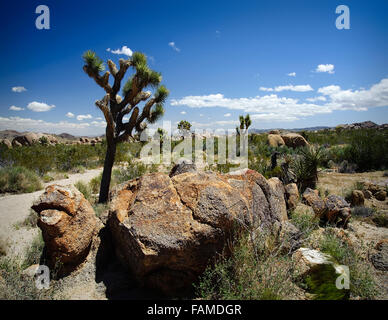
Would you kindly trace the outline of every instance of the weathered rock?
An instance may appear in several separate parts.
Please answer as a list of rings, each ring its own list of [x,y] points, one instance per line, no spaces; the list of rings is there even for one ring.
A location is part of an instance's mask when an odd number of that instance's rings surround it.
[[[376,269],[384,271],[388,271],[388,239],[381,241],[377,244],[375,248],[377,251],[377,253],[373,254],[370,259],[372,263]]]
[[[280,131],[278,130],[272,130],[268,132],[270,133],[269,134],[279,135],[280,133]]]
[[[362,191],[358,190],[353,190],[349,200],[352,206],[363,206],[365,201],[364,194]]]
[[[300,239],[302,234],[298,228],[293,224],[289,221],[285,221],[282,226],[279,237],[280,249],[283,254],[288,254],[295,251],[296,250],[300,247],[301,243]]]
[[[370,191],[374,196],[377,192],[382,191],[381,187],[375,184],[366,182],[365,184],[364,182],[364,189]]]
[[[373,195],[371,191],[367,190],[363,190],[364,199],[371,199]]]
[[[330,195],[330,196],[326,198],[325,202],[327,210],[326,209],[325,217],[329,223],[346,228],[351,215],[350,205],[346,201],[346,200],[339,196],[334,195]]]
[[[64,187],[57,185],[50,185],[35,203],[31,206],[39,215],[38,226],[41,228],[47,251],[48,260],[50,267],[54,267],[58,262],[62,265],[60,273],[65,275],[77,268],[79,264],[83,262],[89,251],[90,245],[96,232],[97,222],[97,218],[91,205],[77,189],[73,187]]]
[[[12,149],[12,143],[7,139],[1,139],[0,141],[0,145],[5,145],[8,149]]]
[[[273,147],[277,147],[285,145],[285,143],[282,137],[278,134],[269,134],[267,139],[268,143],[269,146]]]
[[[312,207],[314,211],[314,212],[317,216],[321,216],[325,213],[326,209],[326,206],[324,201],[319,197],[318,192],[319,191],[311,189],[307,187],[303,194],[302,198],[304,203]]]
[[[300,272],[305,275],[311,273],[313,269],[319,266],[324,265],[330,265],[331,261],[330,256],[321,252],[317,250],[306,248],[300,248],[293,253],[292,258],[297,264]]]
[[[286,133],[288,134],[281,135],[281,137],[284,141],[286,146],[294,148],[307,146],[309,144],[305,138],[299,134],[295,133]]]
[[[39,266],[39,264],[33,264],[22,271],[22,275],[28,277],[32,278],[37,274]]]
[[[169,174],[170,177],[184,173],[189,172],[195,172],[197,169],[195,164],[190,162],[186,160],[184,160],[174,165]]]
[[[374,195],[375,198],[380,201],[385,201],[387,195],[386,191],[381,191],[383,190],[376,192]]]
[[[277,209],[275,211],[280,212],[281,216],[280,217],[280,222],[286,221],[288,220],[287,213],[287,208],[285,200],[285,189],[282,183],[279,178],[275,177],[274,177],[270,179],[269,178],[268,183],[272,189],[272,193],[274,196]]]
[[[31,132],[30,132],[23,135],[17,136],[13,139],[13,141],[18,142],[22,145],[25,146],[30,146],[38,142],[38,138],[36,134]]]
[[[123,184],[112,193],[112,201],[108,221],[117,255],[124,266],[128,268],[142,284],[161,290],[168,294],[177,294],[186,291],[203,271],[214,256],[224,248],[226,241],[236,230],[267,225],[279,224],[282,219],[281,205],[277,194],[263,176],[251,169],[242,174],[222,175],[210,172],[188,172],[170,177],[162,173],[151,173]]]
[[[303,194],[303,202],[312,207],[314,211],[316,216],[320,217],[321,223],[325,224],[327,223],[334,224],[339,227],[343,227],[346,228],[351,215],[350,205],[346,201],[346,200],[339,196],[331,195],[324,200],[319,197],[318,191],[307,188]]]
[[[289,210],[293,210],[297,207],[299,200],[299,193],[297,185],[294,183],[290,183],[285,186],[285,192],[287,203],[287,207]]]
[[[19,147],[23,145],[18,141],[14,139],[12,142],[12,146],[17,147]]]

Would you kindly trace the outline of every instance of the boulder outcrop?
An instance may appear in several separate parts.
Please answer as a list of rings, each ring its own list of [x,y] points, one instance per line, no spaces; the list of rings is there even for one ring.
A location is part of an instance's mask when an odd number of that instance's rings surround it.
[[[283,211],[285,207],[284,194],[281,194],[277,181],[268,182],[261,174],[251,170],[241,173],[222,175],[211,172],[187,172],[170,177],[162,173],[151,173],[123,184],[111,194],[111,204],[108,221],[117,255],[122,264],[143,284],[160,290],[167,294],[174,294],[185,292],[205,269],[215,255],[223,250],[227,240],[236,232],[246,228],[279,225],[288,218]]]
[[[285,145],[285,143],[282,137],[278,134],[269,134],[267,138],[268,144],[269,146],[273,147],[277,147]]]
[[[94,211],[91,205],[77,189],[73,187],[65,187],[57,185],[51,185],[46,187],[45,191],[31,208],[39,214],[38,225],[42,231],[43,238],[45,243],[48,262],[50,267],[54,267],[60,265],[60,274],[66,274],[77,268],[87,256],[93,238],[97,231],[97,219]]]
[[[288,134],[281,135],[281,137],[284,141],[286,146],[289,147],[293,148],[302,147],[309,145],[309,144],[305,138],[301,135],[296,133],[286,133]]]

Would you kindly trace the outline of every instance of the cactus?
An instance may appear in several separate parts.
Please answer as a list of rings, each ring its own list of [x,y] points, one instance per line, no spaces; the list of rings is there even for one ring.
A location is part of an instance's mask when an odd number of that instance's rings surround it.
[[[94,52],[89,50],[83,54],[84,65],[83,69],[88,76],[94,79],[97,84],[105,90],[106,94],[102,99],[95,102],[96,106],[102,111],[106,121],[106,134],[107,148],[100,190],[99,199],[99,203],[105,203],[108,198],[112,169],[115,157],[116,149],[117,144],[126,141],[134,140],[138,139],[142,131],[146,129],[147,123],[154,123],[164,114],[164,110],[163,106],[169,92],[165,86],[160,85],[162,78],[161,74],[150,69],[147,64],[146,56],[139,52],[135,52],[128,60],[122,59],[119,60],[119,67],[111,60],[106,61],[109,69],[104,74],[105,68],[104,63]],[[122,88],[122,97],[118,94],[120,90],[122,81],[126,73],[131,67],[134,71]],[[125,123],[123,119],[125,115],[129,115],[129,120]],[[153,94],[149,91],[144,91],[149,87],[155,90]],[[108,83],[111,75],[113,78],[113,84]],[[144,103],[142,110],[138,105]]]

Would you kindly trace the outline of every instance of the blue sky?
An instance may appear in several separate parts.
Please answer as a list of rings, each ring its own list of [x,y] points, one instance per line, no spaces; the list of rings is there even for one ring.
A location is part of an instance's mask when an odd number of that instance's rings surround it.
[[[9,129],[94,135],[105,132],[101,113],[94,105],[94,101],[103,97],[104,92],[82,70],[82,53],[91,48],[105,61],[109,59],[117,61],[128,56],[110,52],[127,46],[131,51],[143,51],[149,58],[150,66],[163,74],[163,83],[170,89],[170,96],[165,106],[166,112],[163,119],[175,122],[184,119],[189,120],[198,129],[234,128],[239,115],[249,113],[253,120],[253,128],[289,128],[334,125],[369,120],[382,124],[388,122],[388,4],[386,0],[375,1],[245,1],[96,1],[14,1],[3,1],[0,6],[2,42],[0,53],[3,68],[0,77],[0,130]],[[50,8],[50,30],[38,30],[35,26],[35,8],[42,3]],[[337,15],[334,10],[342,3],[350,8],[350,30],[338,30],[335,26]]]

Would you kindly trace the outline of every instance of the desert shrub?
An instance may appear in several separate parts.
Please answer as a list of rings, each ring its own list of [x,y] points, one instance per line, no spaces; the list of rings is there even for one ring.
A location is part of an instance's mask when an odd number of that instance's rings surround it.
[[[377,213],[371,217],[372,222],[377,226],[379,227],[383,227],[388,228],[388,214],[383,212],[379,212]]]
[[[357,168],[357,165],[352,163],[350,163],[346,160],[343,160],[340,164],[338,168],[338,172],[341,173],[355,173]]]
[[[90,201],[92,197],[92,192],[89,185],[81,181],[77,181],[74,186],[83,194],[86,199]]]
[[[45,246],[41,232],[39,232],[39,233],[33,240],[30,247],[26,250],[24,257],[24,259],[21,265],[24,269],[34,264],[38,264],[40,262],[43,252],[44,244]]]
[[[102,178],[102,172],[101,174],[94,178],[90,180],[89,185],[89,187],[92,193],[96,194],[99,193],[100,186]]]
[[[218,257],[213,265],[209,266],[200,278],[199,283],[195,285],[197,295],[201,298],[206,299],[236,299],[275,300],[287,298],[294,293],[294,289],[292,281],[294,277],[294,265],[289,255],[279,255],[265,247],[269,242],[276,243],[262,234],[258,234],[255,238],[244,233],[233,242],[230,248],[232,252],[228,258],[225,254]]]
[[[290,213],[290,217],[292,224],[300,230],[301,237],[302,239],[307,238],[310,236],[313,231],[319,228],[319,218],[318,218],[311,214],[294,211]]]
[[[18,257],[0,257],[0,300],[52,300],[58,289],[52,281],[48,290],[40,290],[36,288],[35,281],[34,279],[23,274],[23,270],[32,265],[40,262],[44,243],[40,234],[39,236],[35,238],[30,248],[28,248],[25,254],[25,259],[23,260]]]
[[[351,246],[344,240],[335,235],[329,228],[323,235],[320,241],[319,246],[322,252],[331,255],[338,264],[348,266],[350,273],[350,294],[354,297],[359,297],[363,299],[374,299],[379,293],[375,279],[370,271],[370,267],[367,261],[360,257],[353,247]]]
[[[146,173],[148,167],[141,162],[135,162],[131,157],[128,161],[127,165],[125,167],[121,167],[113,170],[112,176],[115,182],[115,183],[119,184],[138,177]]]
[[[94,210],[97,217],[100,217],[103,213],[109,209],[109,204],[107,203],[96,203],[92,205]]]
[[[356,206],[358,207],[353,207],[351,212],[353,217],[368,217],[373,215],[376,213],[376,209],[375,208],[371,208],[362,206]]]
[[[54,180],[55,179],[51,176],[47,174],[46,174],[44,175],[43,175],[42,179],[44,183],[47,183]]]
[[[33,172],[23,167],[15,166],[17,167],[10,167],[0,168],[0,193],[10,192],[19,193],[28,193],[33,192],[39,190],[43,188],[40,178]]]
[[[368,130],[358,130],[352,131],[352,135],[350,140],[350,144],[344,149],[344,160],[346,160],[357,165],[357,170],[362,171],[383,169],[387,166],[388,160],[388,131]]]
[[[30,209],[29,215],[23,221],[19,222],[14,225],[15,228],[18,229],[22,227],[28,228],[28,229],[37,227],[38,216],[36,212],[34,210]]]

